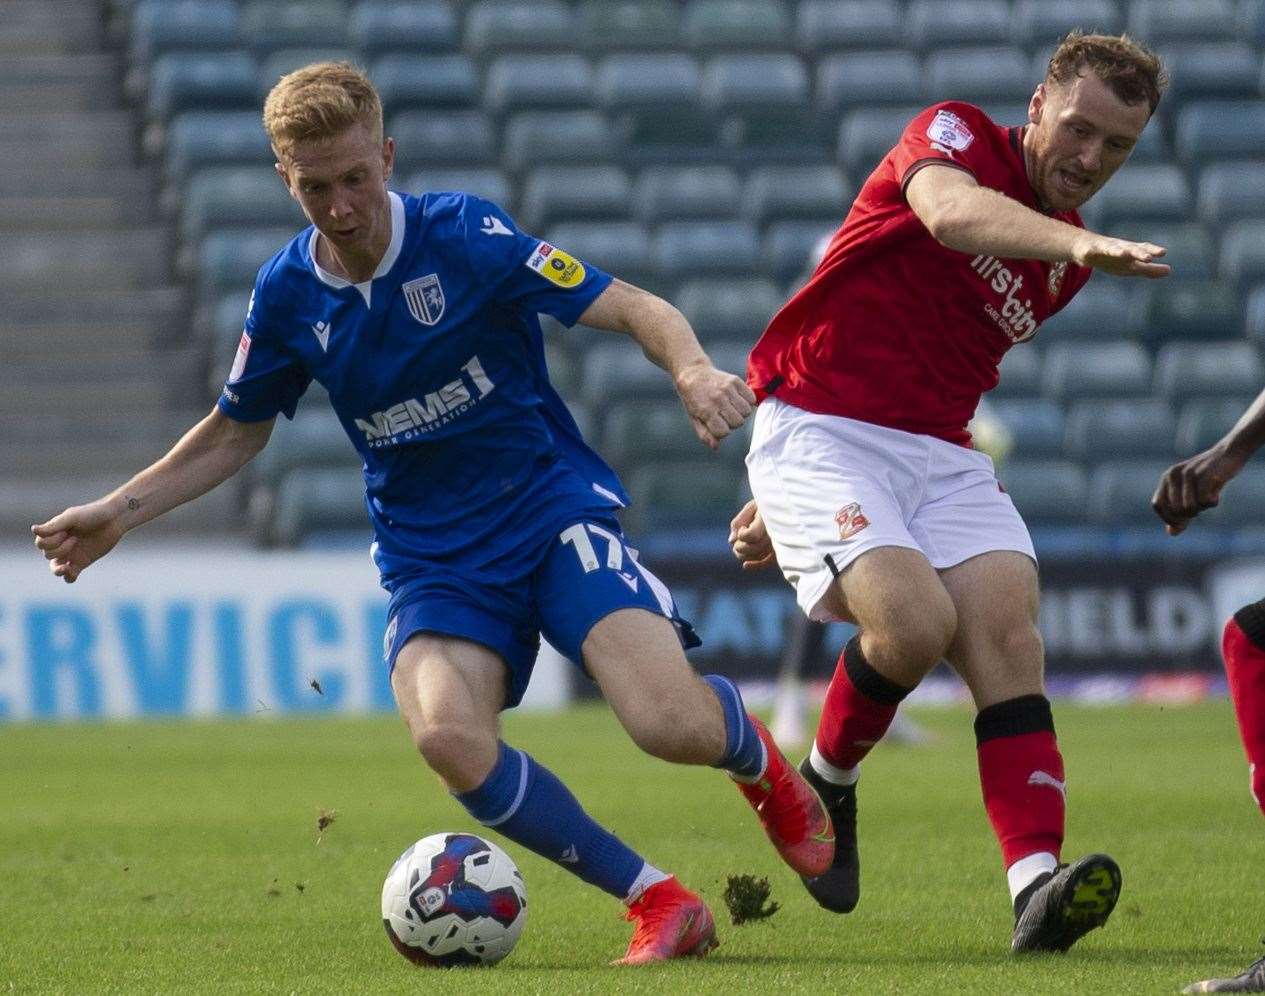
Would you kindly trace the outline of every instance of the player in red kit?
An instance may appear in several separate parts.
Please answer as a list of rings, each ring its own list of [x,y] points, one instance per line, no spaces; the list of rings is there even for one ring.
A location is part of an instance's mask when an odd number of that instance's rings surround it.
[[[1029,534],[986,455],[973,449],[967,425],[983,393],[997,385],[999,360],[1071,299],[1096,269],[1123,276],[1162,277],[1169,272],[1160,246],[1114,239],[1085,230],[1077,211],[1125,162],[1158,103],[1164,80],[1158,58],[1131,39],[1073,33],[1061,42],[1030,102],[1028,125],[1002,128],[971,104],[939,103],[917,115],[868,179],[810,281],[776,314],[751,354],[748,381],[760,399],[747,463],[754,499],[731,524],[734,553],[746,563],[775,558],[810,618],[852,620],[860,630],[844,649],[829,689],[813,748],[801,769],[831,808],[838,839],[832,870],[805,883],[822,907],[848,913],[860,897],[855,822],[858,764],[886,731],[900,701],[944,658],[966,681],[978,710],[975,727],[985,808],[1000,843],[1015,915],[1012,951],[1063,950],[1108,918],[1121,890],[1120,869],[1101,853],[1063,865],[1065,773],[1044,688],[1035,557]]]
[[[1219,504],[1222,490],[1265,442],[1265,391],[1261,393],[1224,437],[1208,449],[1169,468],[1159,482],[1151,503],[1171,536],[1181,533],[1196,515]],[[1222,654],[1237,721],[1249,763],[1250,787],[1254,799],[1265,814],[1265,598],[1239,608],[1225,625],[1222,641]],[[1265,958],[1259,959],[1238,977],[1202,981],[1186,988],[1183,992],[1265,992]]]

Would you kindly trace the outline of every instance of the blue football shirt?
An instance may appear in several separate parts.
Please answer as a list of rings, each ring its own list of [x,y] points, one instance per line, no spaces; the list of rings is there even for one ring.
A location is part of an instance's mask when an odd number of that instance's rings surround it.
[[[218,403],[225,415],[247,422],[294,414],[298,400],[313,379],[324,386],[345,430],[363,459],[367,509],[376,535],[374,558],[386,582],[437,562],[488,581],[517,576],[542,542],[570,519],[628,504],[616,475],[584,442],[570,414],[548,380],[538,313],[547,313],[570,327],[613,278],[551,245],[521,232],[498,206],[474,196],[437,192],[418,198],[391,193],[392,239],[376,274],[358,286],[323,270],[315,261],[316,230],[309,227],[275,255],[258,273],[240,347]]]

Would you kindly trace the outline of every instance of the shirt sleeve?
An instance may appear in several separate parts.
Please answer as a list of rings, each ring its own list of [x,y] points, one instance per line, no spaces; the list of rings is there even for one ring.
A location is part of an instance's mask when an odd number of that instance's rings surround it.
[[[894,170],[903,192],[914,174],[925,165],[940,164],[958,168],[977,177],[981,159],[987,155],[986,129],[992,126],[984,112],[975,106],[960,102],[945,102],[928,108],[916,116],[907,126],[892,153]]]
[[[250,299],[242,335],[233,364],[218,400],[218,407],[227,417],[246,422],[265,421],[283,413],[288,419],[294,417],[298,401],[310,383],[310,375],[284,351],[268,320],[271,296],[267,281],[268,265],[260,270]]]
[[[562,248],[522,232],[502,209],[490,202],[476,197],[467,197],[462,212],[462,222],[471,268],[495,288],[493,298],[514,304],[530,314],[547,313],[569,328],[612,281],[612,276],[592,265],[573,257]]]

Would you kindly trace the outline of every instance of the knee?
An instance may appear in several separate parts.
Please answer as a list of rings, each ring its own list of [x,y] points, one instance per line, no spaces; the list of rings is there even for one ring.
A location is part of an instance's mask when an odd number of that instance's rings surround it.
[[[494,765],[497,754],[497,738],[485,731],[448,721],[409,725],[415,747],[429,766],[454,790],[465,791],[480,785]]]
[[[937,665],[945,656],[954,638],[958,623],[956,610],[947,593],[941,590],[933,597],[904,605],[887,619],[885,624],[877,627],[864,627],[866,656],[880,672],[899,672],[907,679],[912,676],[915,682]]]

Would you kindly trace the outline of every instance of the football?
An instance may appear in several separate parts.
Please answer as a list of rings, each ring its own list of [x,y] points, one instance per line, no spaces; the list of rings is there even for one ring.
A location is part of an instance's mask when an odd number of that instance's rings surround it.
[[[500,847],[472,833],[438,833],[417,841],[400,856],[387,874],[382,893],[382,919],[389,938],[399,952],[414,963],[427,966],[456,966],[493,965],[509,954],[519,939],[526,919],[527,899],[524,879],[512,859]]]

